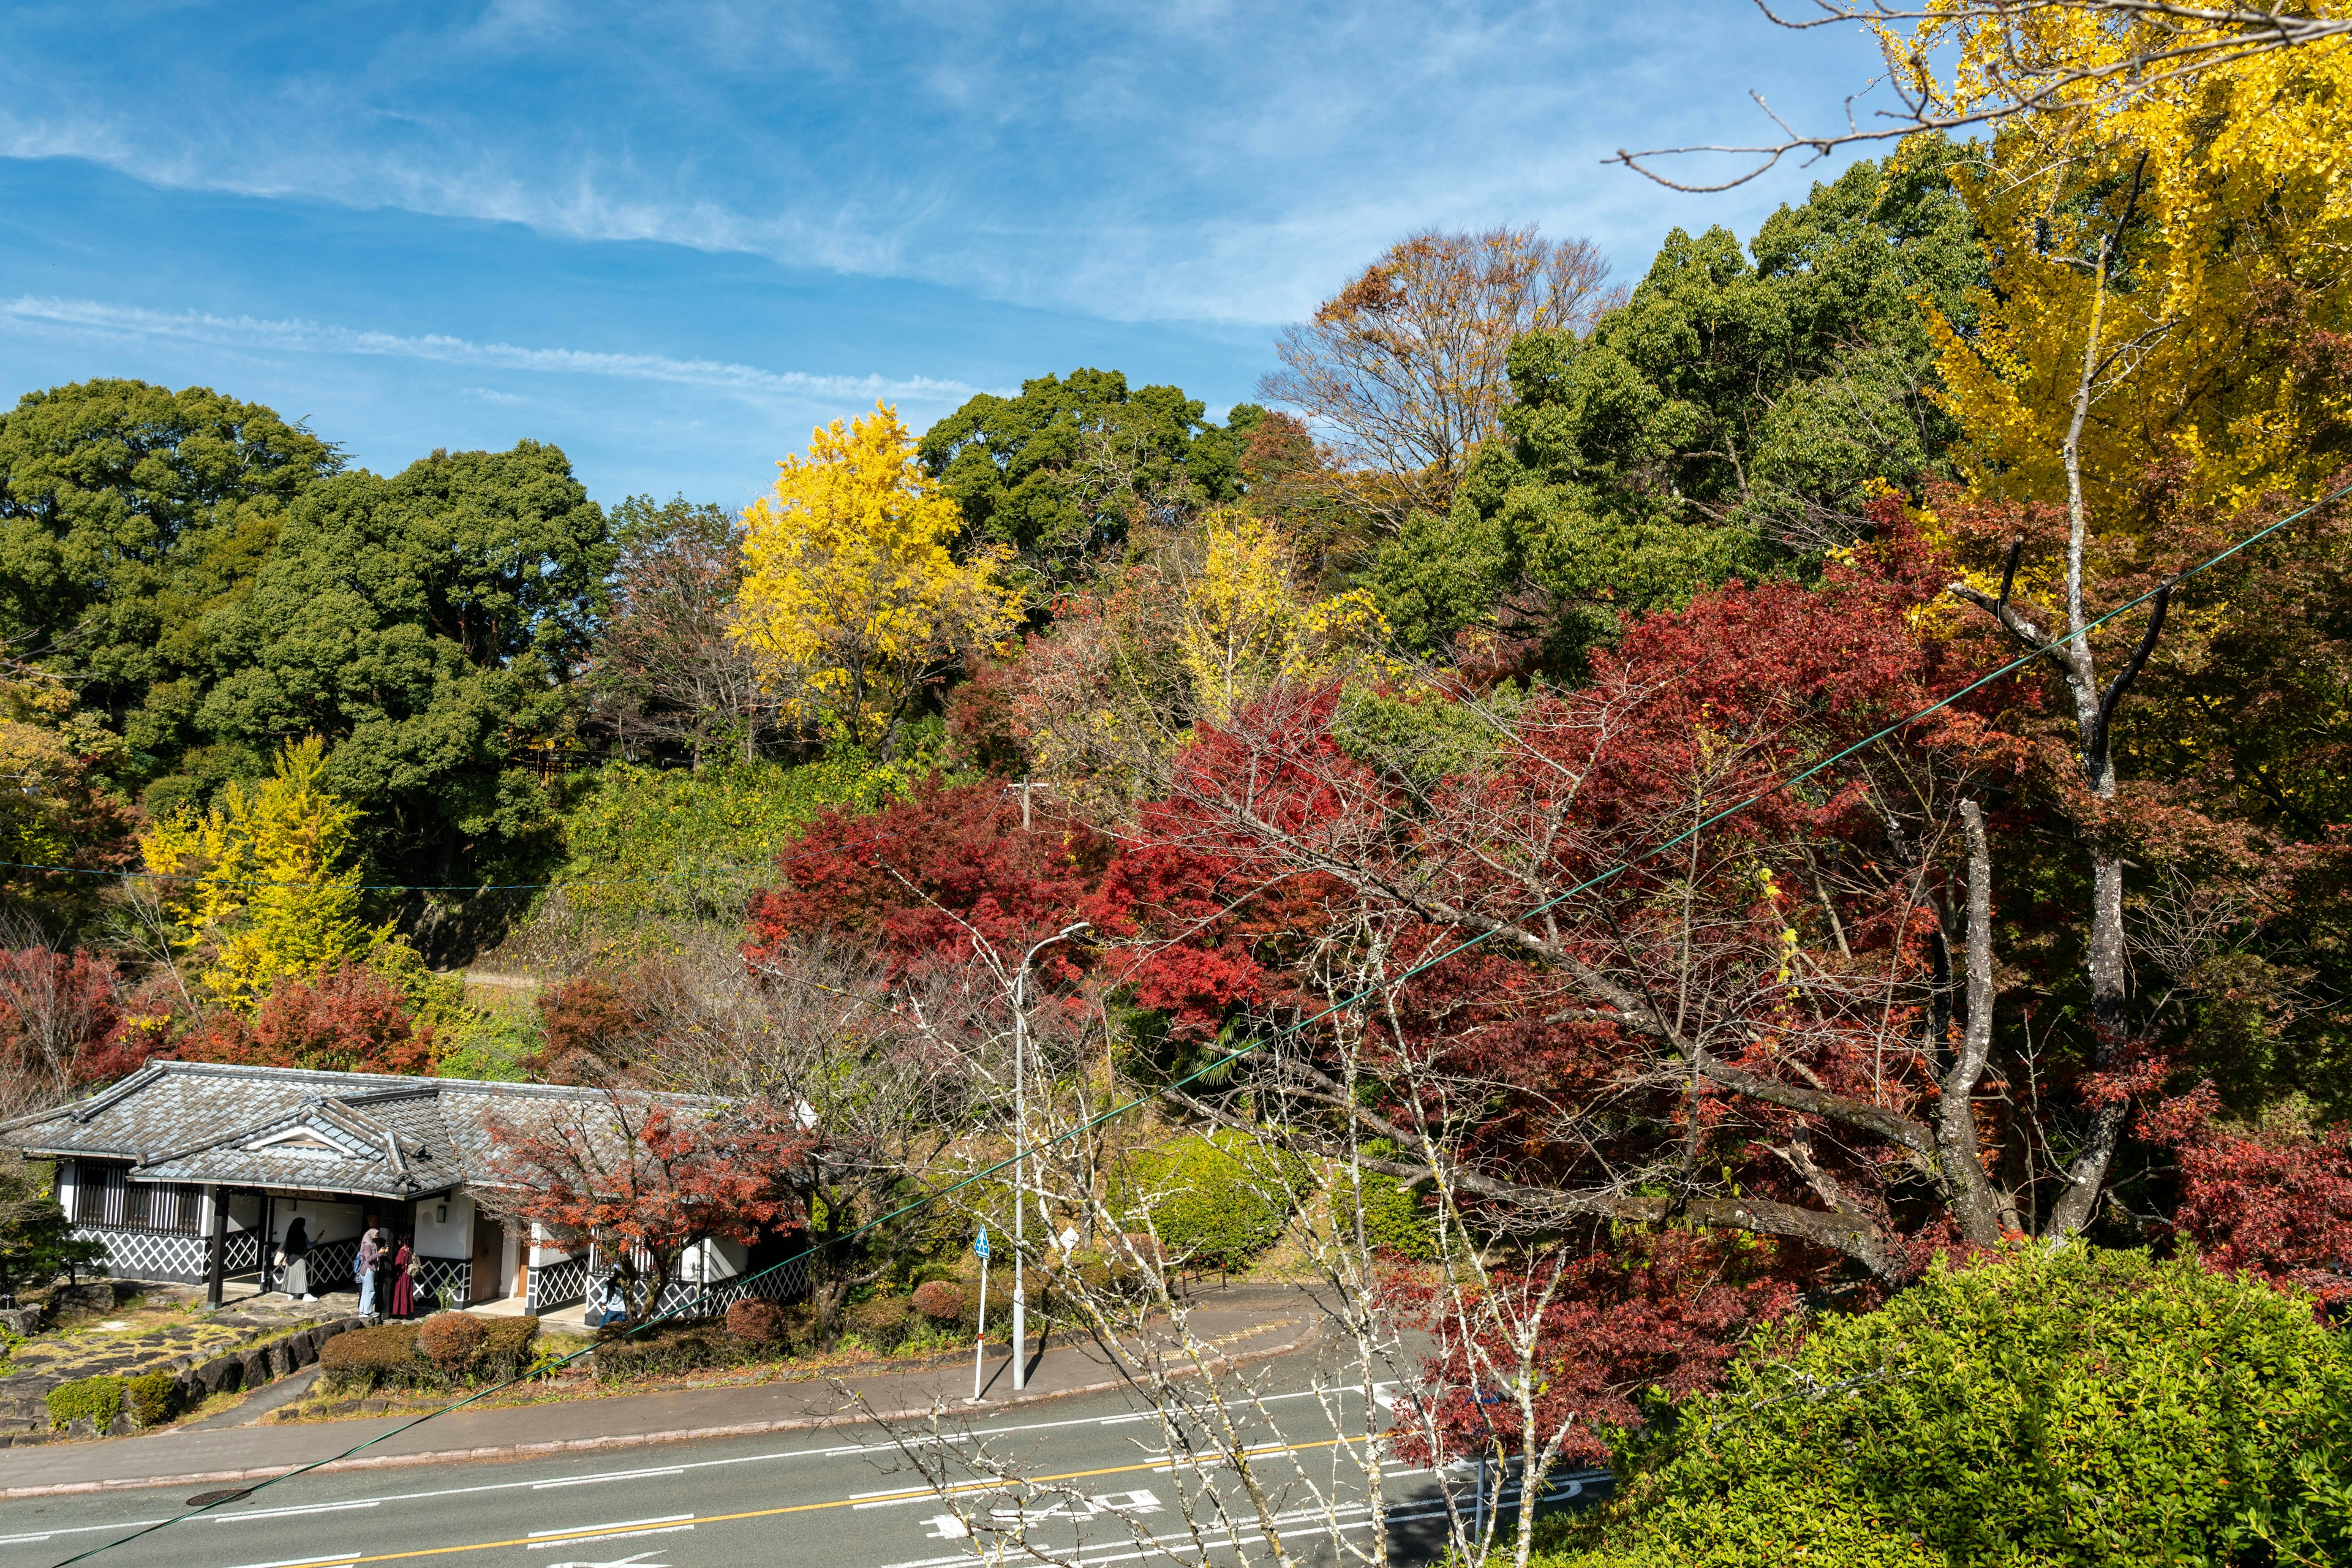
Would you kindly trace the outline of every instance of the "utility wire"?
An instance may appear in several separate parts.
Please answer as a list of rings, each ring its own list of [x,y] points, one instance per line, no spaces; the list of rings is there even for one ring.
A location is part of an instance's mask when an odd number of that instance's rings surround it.
[[[1775,784],[1769,784],[1632,858],[1619,861],[1523,912],[1519,920],[1531,918],[1611,881],[1697,835],[1820,773],[2042,658],[2048,648],[2035,647],[1947,695]],[[730,1281],[730,1286],[748,1285],[815,1256],[827,1246],[844,1245],[1147,1103],[1162,1090],[1132,1098],[1035,1145],[1018,1145],[1006,1158],[864,1224],[833,1241],[815,1244],[764,1270]],[[366,1449],[526,1380],[520,1375],[425,1414],[331,1457],[298,1467],[214,1503],[205,1504],[67,1559],[56,1568],[68,1568],[110,1549],[315,1469],[354,1457]],[[2349,482],[2254,532],[2046,646],[2059,648],[2222,563],[2352,490]],[[1178,1089],[1223,1069],[1263,1048],[1371,997],[1378,988],[1369,985],[1297,1022],[1244,1044],[1166,1086]],[[1403,971],[1396,979],[1409,978],[1484,943],[1498,932],[1493,929],[1459,942]],[[623,1338],[633,1337],[699,1306],[710,1288],[706,1284],[695,1296],[626,1330]],[[553,1364],[564,1366],[593,1351],[590,1345]]]

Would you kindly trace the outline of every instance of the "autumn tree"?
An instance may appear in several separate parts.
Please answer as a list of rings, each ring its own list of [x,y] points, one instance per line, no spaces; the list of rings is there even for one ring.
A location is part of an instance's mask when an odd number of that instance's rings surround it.
[[[413,1076],[433,1073],[440,1049],[449,1043],[433,1026],[415,1018],[408,996],[391,978],[362,963],[346,959],[308,973],[279,978],[249,1014],[223,1009],[194,1024],[174,1042],[172,1054],[183,1059],[316,1070],[381,1073]]]
[[[12,863],[0,872],[0,900],[16,914],[68,935],[96,916],[103,878],[84,874],[120,868],[132,858],[132,815],[108,780],[122,761],[123,742],[90,710],[79,705],[66,683],[36,666],[21,665],[0,670],[0,771],[11,784],[0,797],[0,858]]]
[[[627,1315],[640,1320],[657,1310],[665,1286],[677,1277],[678,1258],[690,1245],[707,1237],[751,1246],[767,1230],[791,1227],[805,1218],[785,1190],[784,1178],[808,1148],[809,1137],[789,1114],[761,1103],[730,1108],[608,1089],[601,1099],[558,1103],[533,1120],[503,1121],[492,1128],[492,1206],[511,1223],[538,1224],[574,1247],[593,1242],[614,1270]]]
[[[728,633],[743,574],[743,530],[739,521],[715,506],[693,506],[679,498],[657,506],[649,495],[628,498],[611,511],[617,555],[613,604],[593,644],[591,684],[598,698],[597,710],[630,749],[648,746],[683,753],[698,769],[709,755],[752,760],[775,731],[777,696],[763,685],[751,648]]]
[[[173,948],[206,995],[234,1008],[250,1008],[283,976],[300,975],[360,956],[383,937],[360,918],[361,874],[352,857],[359,812],[326,786],[326,750],[316,736],[282,747],[271,777],[254,786],[231,785],[204,816],[186,813],[152,827],[140,845]]]
[[[918,700],[967,650],[986,645],[1015,623],[1017,597],[999,581],[1005,552],[982,548],[959,562],[950,549],[963,525],[959,509],[922,469],[910,437],[892,409],[879,406],[872,416],[814,431],[808,457],[783,460],[774,497],[755,502],[744,517],[746,574],[731,633],[757,655],[786,712],[813,731],[862,747],[884,752]]]
[[[125,987],[113,957],[79,950],[60,950],[26,926],[13,933],[16,944],[0,949],[0,1120],[49,1108],[94,1082],[139,1065],[135,1059],[117,1065],[112,1050],[126,1006]]]
[[[1498,433],[1500,411],[1508,395],[1506,357],[1513,338],[1538,328],[1583,328],[1612,300],[1604,289],[1607,265],[1590,240],[1546,241],[1532,229],[1497,228],[1475,234],[1424,231],[1400,240],[1305,322],[1285,329],[1276,349],[1285,369],[1262,378],[1260,396],[1298,410],[1330,433],[1345,465],[1338,476],[1350,504],[1393,531],[1414,508],[1444,510],[1473,448]]]

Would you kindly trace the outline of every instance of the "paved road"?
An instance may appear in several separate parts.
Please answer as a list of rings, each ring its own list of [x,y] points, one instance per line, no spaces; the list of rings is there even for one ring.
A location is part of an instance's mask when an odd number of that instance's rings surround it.
[[[950,1568],[1006,1546],[1006,1561],[1031,1561],[1016,1536],[1087,1568],[1158,1561],[1188,1564],[1263,1560],[1265,1547],[1233,1476],[1213,1467],[1170,1466],[1155,1422],[1132,1395],[1078,1395],[1016,1412],[957,1416],[940,1429],[936,1479],[951,1488],[945,1500],[886,1433],[869,1424],[804,1435],[673,1444],[631,1456],[631,1464],[593,1455],[300,1477],[87,1559],[106,1568],[328,1568],[385,1562],[488,1568],[712,1568],[786,1563],[832,1568]],[[1360,1542],[1370,1531],[1364,1483],[1333,1447],[1331,1424],[1316,1397],[1276,1373],[1264,1420],[1250,1432],[1290,1547],[1309,1561],[1332,1561],[1328,1534],[1335,1525]],[[182,1510],[184,1488],[14,1500],[0,1505],[0,1568],[49,1568]],[[1438,1477],[1396,1466],[1384,1478],[1388,1517],[1405,1560],[1438,1556],[1444,1531]],[[1220,1530],[1208,1497],[1224,1497],[1244,1529]],[[1197,1545],[1183,1516],[1187,1498],[1202,1531]],[[1028,1484],[1009,1490],[990,1473],[1019,1475]],[[1468,1509],[1470,1480],[1454,1476],[1452,1487]],[[1570,1479],[1553,1495],[1572,1497],[1586,1481]]]

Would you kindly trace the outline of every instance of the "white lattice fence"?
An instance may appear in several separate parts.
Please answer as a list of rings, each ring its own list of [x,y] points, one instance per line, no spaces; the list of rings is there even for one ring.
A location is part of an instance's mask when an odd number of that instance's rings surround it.
[[[665,1285],[653,1310],[653,1316],[719,1316],[736,1301],[756,1296],[787,1304],[805,1300],[811,1292],[811,1275],[806,1258],[796,1258],[759,1273],[705,1283],[673,1279]],[[611,1275],[593,1251],[586,1266],[600,1290],[609,1289]]]
[[[444,1309],[463,1306],[470,1298],[471,1261],[467,1258],[451,1258],[418,1254],[413,1259],[413,1289],[421,1306],[428,1299]]]
[[[551,1264],[533,1266],[529,1272],[525,1310],[535,1313],[579,1301],[585,1298],[590,1271],[589,1258],[583,1256],[565,1258]]]
[[[76,1239],[99,1241],[107,1250],[106,1273],[118,1279],[141,1279],[200,1283],[206,1278],[206,1240],[205,1237],[77,1225],[71,1232]]]

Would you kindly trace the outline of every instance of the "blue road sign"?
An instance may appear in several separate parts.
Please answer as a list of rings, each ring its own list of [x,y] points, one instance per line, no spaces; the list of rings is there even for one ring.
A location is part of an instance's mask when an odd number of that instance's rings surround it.
[[[984,1226],[977,1236],[974,1244],[974,1254],[982,1259],[986,1259],[992,1255],[988,1235]]]

